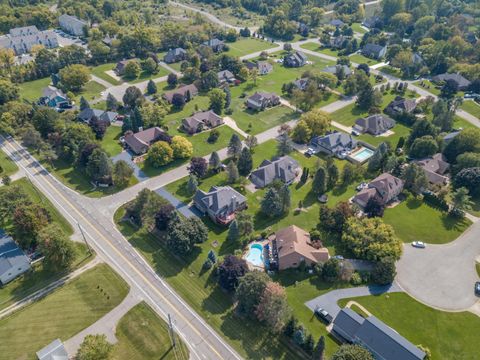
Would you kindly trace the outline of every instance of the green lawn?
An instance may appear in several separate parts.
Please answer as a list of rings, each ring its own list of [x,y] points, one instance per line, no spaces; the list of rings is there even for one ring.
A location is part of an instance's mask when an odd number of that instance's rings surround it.
[[[232,135],[236,132],[228,126],[223,125],[216,128],[220,135],[216,142],[211,144],[207,140],[210,134],[210,131],[205,131],[201,133],[192,136],[184,135],[193,145],[194,149],[194,156],[205,156],[213,152],[227,147]],[[243,137],[240,134],[239,136],[242,140]]]
[[[183,109],[179,110],[173,109],[170,113],[166,115],[163,122],[170,135],[184,135],[184,133],[180,131],[181,124],[183,119],[192,115],[198,111],[203,111],[208,110],[209,104],[209,100],[208,96],[199,95],[193,98],[190,102],[186,103]]]
[[[342,307],[350,300],[354,300],[362,305],[375,316],[416,345],[421,344],[429,348],[432,354],[432,359],[478,359],[478,331],[480,327],[480,318],[472,313],[468,312],[445,312],[434,309],[420,303],[404,293],[392,293],[387,295],[359,297],[350,299],[343,299],[339,302]]]
[[[301,48],[321,53],[327,55],[335,57],[339,57],[338,51],[328,48],[321,46],[317,43],[310,42],[302,45],[301,44]]]
[[[252,38],[240,38],[235,42],[231,43],[227,43],[229,50],[225,53],[234,57],[240,57],[249,54],[257,52],[276,47],[276,45],[269,42],[258,39]]]
[[[145,81],[149,80],[154,79],[168,75],[169,72],[163,67],[162,66],[158,66],[157,68],[157,72],[155,73],[149,73],[145,71],[141,71],[140,75],[135,79],[123,79],[126,81],[130,84],[134,84]]]
[[[99,97],[100,97],[100,93],[105,90],[105,87],[95,81],[91,80],[83,87],[81,91],[75,93],[75,100],[76,104],[80,104],[80,99],[82,96],[88,101],[94,100]]]
[[[119,139],[122,134],[122,127],[110,125],[107,130],[101,142],[101,146],[110,156],[114,156],[122,152],[122,147],[119,142]]]
[[[440,88],[437,88],[437,85],[428,80],[420,80],[414,83],[416,85],[423,88],[434,95],[439,96],[441,91]]]
[[[398,68],[393,67],[389,65],[387,65],[378,69],[379,71],[396,77],[402,79],[404,79],[402,71]]]
[[[480,277],[480,262],[477,262],[475,266],[476,266],[476,270],[479,277]]]
[[[355,33],[356,32],[362,34],[364,34],[368,32],[368,30],[365,30],[361,25],[361,23],[353,23],[351,26],[351,27]]]
[[[8,155],[6,155],[2,150],[0,153],[0,178],[4,176],[9,176],[17,172],[18,168],[16,164],[10,159]]]
[[[156,314],[144,301],[129,310],[122,318],[117,325],[115,335],[119,342],[115,346],[112,358],[117,360],[126,359],[159,360],[157,359],[170,360],[177,359],[176,354],[183,354],[184,358],[188,358],[189,353],[188,349],[177,335],[177,347],[175,351],[172,346],[167,323]]]
[[[416,199],[410,196],[395,207],[385,210],[384,221],[393,226],[398,237],[404,242],[411,242],[416,240],[423,241],[427,243],[440,244],[447,243],[455,239],[463,233],[471,223],[468,219],[460,220],[451,217],[447,214],[426,204],[422,200]]]
[[[365,63],[370,66],[380,63],[377,60],[368,58],[359,53],[355,53],[357,54],[350,55],[350,60],[355,63],[360,64]]]
[[[6,359],[33,359],[36,352],[57,338],[64,340],[68,339],[93,323],[117,306],[128,293],[129,287],[113,270],[106,265],[101,264],[81,275],[46,297],[28,306],[8,317],[0,320],[0,337],[2,341],[0,345],[0,355]]]
[[[99,65],[91,68],[91,73],[96,76],[108,82],[113,85],[118,85],[122,82],[118,80],[107,74],[106,71],[112,70],[116,67],[116,63],[107,63],[105,64]]]
[[[32,81],[26,82],[19,84],[20,92],[20,98],[21,98],[30,102],[36,102],[42,95],[42,89],[50,85],[51,81],[51,77],[44,77],[46,78],[39,79]]]
[[[480,105],[475,102],[476,101],[470,100],[465,100],[461,106],[461,110],[462,109],[467,112],[479,119],[480,119]]]

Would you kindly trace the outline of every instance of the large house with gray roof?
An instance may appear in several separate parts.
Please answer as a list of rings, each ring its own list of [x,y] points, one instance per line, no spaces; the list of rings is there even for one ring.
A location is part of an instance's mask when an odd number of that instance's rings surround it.
[[[57,48],[59,45],[56,33],[52,30],[39,31],[36,26],[25,26],[27,27],[14,28],[10,30],[8,34],[0,36],[0,48],[12,49],[15,53],[15,55],[21,55],[30,52],[35,45],[41,45],[48,49]]]
[[[336,131],[325,134],[327,135],[315,137],[311,140],[310,145],[318,152],[324,153],[328,155],[335,156],[339,158],[343,159],[353,150],[357,147],[357,141],[349,134],[343,132]]]
[[[94,117],[109,124],[115,121],[116,121],[117,118],[119,114],[115,112],[96,109],[90,108],[86,108],[79,113],[78,118],[80,120],[84,122],[89,124]]]
[[[458,73],[446,73],[438,75],[437,75],[432,78],[433,81],[437,83],[442,83],[450,80],[454,81],[457,85],[459,90],[463,91],[464,90],[468,90],[466,89],[470,86],[471,82],[460,74]]]
[[[445,157],[442,153],[437,153],[430,157],[423,159],[415,161],[423,170],[428,180],[431,184],[438,185],[445,185],[449,182],[449,178],[448,174],[450,167],[450,165]]]
[[[287,184],[291,184],[299,174],[300,170],[298,162],[288,156],[284,156],[272,161],[268,160],[264,160],[257,169],[252,172],[250,176],[250,180],[257,188],[263,188],[269,185],[275,180],[279,180]]]
[[[246,103],[246,107],[252,110],[261,111],[269,107],[272,107],[280,104],[280,98],[274,93],[261,92],[257,92],[247,98]]]
[[[372,353],[373,357],[378,360],[422,360],[427,356],[425,352],[421,350],[406,339],[397,332],[375,317],[371,316],[364,318],[349,308],[343,308],[333,321],[332,331],[347,342],[359,345],[365,348]]]
[[[38,360],[68,360],[68,353],[64,345],[60,339],[56,339],[48,345],[36,353]]]
[[[369,43],[364,46],[361,50],[362,55],[366,56],[366,57],[374,59],[379,60],[385,57],[387,49],[387,46],[384,46],[376,44]]]
[[[384,206],[398,198],[403,190],[404,185],[404,181],[388,173],[383,173],[369,183],[368,187],[363,189],[354,196],[352,201],[362,208],[365,208],[371,198],[376,198]]]
[[[83,36],[85,33],[85,28],[89,26],[87,22],[80,19],[75,16],[73,16],[66,14],[62,14],[59,18],[59,24],[63,31],[64,31],[72,35],[79,36]]]
[[[396,123],[394,120],[387,116],[382,114],[375,114],[369,116],[365,118],[360,118],[355,121],[355,124],[352,129],[361,134],[366,133],[376,136],[383,134],[394,127]]]
[[[227,225],[234,220],[237,212],[243,210],[247,207],[246,198],[241,194],[229,186],[214,186],[207,192],[200,190],[197,191],[193,199],[194,204],[198,210],[207,215],[216,223],[222,225]]]
[[[284,60],[284,65],[288,67],[300,67],[304,66],[307,62],[308,59],[304,53],[297,51],[295,51],[285,56],[283,60]]]
[[[170,49],[164,56],[164,62],[168,64],[186,60],[187,56],[187,52],[185,49],[181,48],[177,48],[173,49]]]
[[[352,75],[352,72],[349,66],[337,64],[338,65],[328,66],[326,67],[321,71],[335,75],[341,73],[339,72],[343,71],[344,76],[348,77],[348,76]]]
[[[29,259],[17,245],[13,239],[2,230],[0,230],[0,284],[4,285],[13,280],[30,269],[31,267]]]
[[[388,104],[384,111],[385,113],[391,115],[389,116],[394,116],[399,115],[403,113],[413,113],[417,105],[416,100],[414,99],[407,99],[400,96],[398,96]]]

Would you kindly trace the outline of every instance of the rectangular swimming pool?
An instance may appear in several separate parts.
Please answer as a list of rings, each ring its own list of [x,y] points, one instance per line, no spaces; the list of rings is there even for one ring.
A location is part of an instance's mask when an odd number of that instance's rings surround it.
[[[360,149],[349,155],[349,157],[356,161],[356,162],[363,163],[369,159],[374,153],[374,151],[365,147],[360,148]]]

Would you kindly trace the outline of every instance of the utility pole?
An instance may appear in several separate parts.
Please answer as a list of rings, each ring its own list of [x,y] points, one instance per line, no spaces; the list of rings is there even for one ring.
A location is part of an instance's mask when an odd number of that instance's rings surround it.
[[[92,255],[92,250],[88,243],[83,231],[83,230],[78,221],[77,220],[77,225],[80,231],[86,245],[88,249],[90,255]]]
[[[168,323],[170,335],[172,341],[172,345],[175,349],[176,345],[175,334],[173,326],[172,319],[170,314],[168,314]]]

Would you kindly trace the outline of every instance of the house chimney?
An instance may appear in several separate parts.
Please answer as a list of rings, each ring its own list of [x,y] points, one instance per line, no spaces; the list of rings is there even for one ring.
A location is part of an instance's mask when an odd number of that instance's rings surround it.
[[[231,197],[231,212],[234,212],[236,208],[236,197],[235,195]]]

